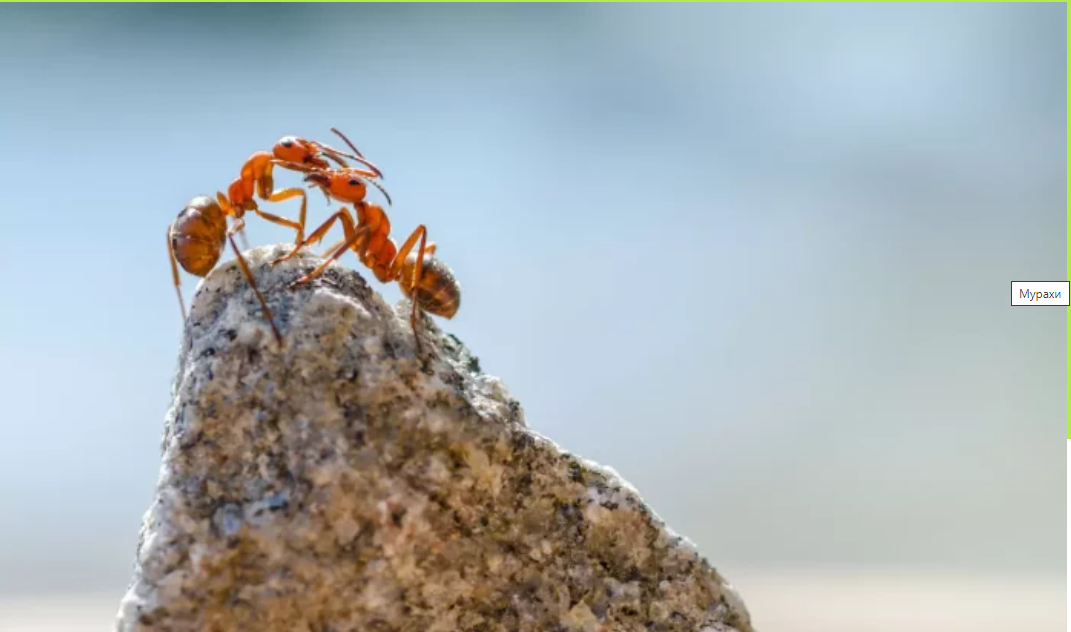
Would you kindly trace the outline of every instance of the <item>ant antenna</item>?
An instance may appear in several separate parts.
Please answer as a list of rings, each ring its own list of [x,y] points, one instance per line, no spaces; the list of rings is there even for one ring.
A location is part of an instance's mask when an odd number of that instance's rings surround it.
[[[385,188],[373,180],[369,179],[362,179],[366,182],[371,184],[377,188],[383,194],[387,201],[389,206],[392,206],[392,201],[390,196],[385,189]]]
[[[340,131],[336,128],[332,127],[331,131],[337,135],[351,148],[353,152],[359,156],[364,157],[361,153],[345,135]]]
[[[351,149],[356,155],[356,157],[347,155],[335,150],[338,154],[358,161],[367,166],[374,171],[381,180],[384,177],[381,171],[374,165],[365,159],[361,153],[349,139],[340,131],[332,126],[331,131],[340,137]]]

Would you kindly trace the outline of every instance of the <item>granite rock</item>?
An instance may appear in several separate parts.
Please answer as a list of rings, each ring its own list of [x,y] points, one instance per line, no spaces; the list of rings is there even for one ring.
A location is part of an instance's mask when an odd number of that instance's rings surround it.
[[[266,263],[287,251],[285,246],[253,249],[246,254],[286,341],[277,347],[255,297],[233,261],[218,267],[199,287],[182,340],[172,404],[165,421],[162,465],[155,496],[141,528],[133,580],[120,606],[116,629],[125,632],[171,631],[330,632],[367,631],[642,631],[750,632],[749,614],[735,592],[686,539],[673,533],[615,471],[572,455],[526,426],[521,408],[498,379],[481,372],[476,356],[425,316],[421,321],[422,357],[417,358],[405,303],[392,308],[350,267],[333,264],[321,278],[295,291],[285,287],[320,261],[309,254],[272,269]]]

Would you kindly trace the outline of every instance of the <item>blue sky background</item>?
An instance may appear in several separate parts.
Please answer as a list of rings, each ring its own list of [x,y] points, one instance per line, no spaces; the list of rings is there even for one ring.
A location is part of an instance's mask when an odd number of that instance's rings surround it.
[[[659,513],[722,567],[845,567],[1065,574],[1065,309],[1009,307],[1009,281],[1065,278],[1065,5],[898,5],[407,5],[1,6],[0,11],[0,267],[5,283],[0,306],[0,593],[124,590],[142,516],[151,499],[181,327],[166,258],[164,229],[192,196],[224,190],[249,154],[288,134],[329,140],[332,125],[344,129],[387,174],[395,230],[403,236],[423,221],[463,285],[462,311],[444,329],[459,335],[522,402],[530,425],[572,451],[612,465],[634,483]],[[287,240],[287,231],[252,220],[248,236],[256,244]],[[326,219],[322,196],[310,196],[310,225]],[[271,209],[295,217],[295,202]]]

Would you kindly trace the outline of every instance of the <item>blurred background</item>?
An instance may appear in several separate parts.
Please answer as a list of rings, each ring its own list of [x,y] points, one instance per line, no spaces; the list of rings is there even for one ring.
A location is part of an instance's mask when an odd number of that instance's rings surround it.
[[[152,498],[181,327],[165,246],[165,229],[192,196],[224,190],[250,154],[289,134],[333,142],[329,127],[342,128],[386,174],[398,234],[423,221],[463,285],[462,310],[442,326],[466,342],[524,405],[528,424],[570,450],[617,468],[675,530],[689,536],[741,592],[762,632],[1066,630],[1065,309],[1010,308],[1009,281],[1066,279],[1065,5],[435,5],[0,6],[0,268],[5,282],[0,306],[0,631],[107,630],[130,577],[140,521]],[[291,233],[253,218],[248,233],[252,244],[288,241]],[[322,196],[310,195],[310,227],[327,218]],[[269,210],[296,218],[296,201]],[[297,185],[299,176],[282,172],[277,185]],[[183,276],[187,303],[198,279]]]

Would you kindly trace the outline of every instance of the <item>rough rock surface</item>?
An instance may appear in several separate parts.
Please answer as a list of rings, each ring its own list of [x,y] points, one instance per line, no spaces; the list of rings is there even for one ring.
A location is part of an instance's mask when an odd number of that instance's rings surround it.
[[[271,270],[265,263],[287,251],[280,245],[246,253],[286,340],[285,349],[277,348],[255,298],[232,260],[201,283],[187,324],[163,440],[163,462],[155,499],[142,526],[133,580],[118,614],[117,630],[292,632],[392,631],[751,631],[747,610],[734,592],[686,540],[669,530],[626,482],[611,470],[571,455],[525,426],[521,409],[498,380],[481,372],[476,358],[455,338],[441,333],[429,317],[422,320],[423,362],[416,357],[405,304],[391,308],[353,269],[337,264],[305,289],[287,290],[284,286],[320,261],[310,254]]]

